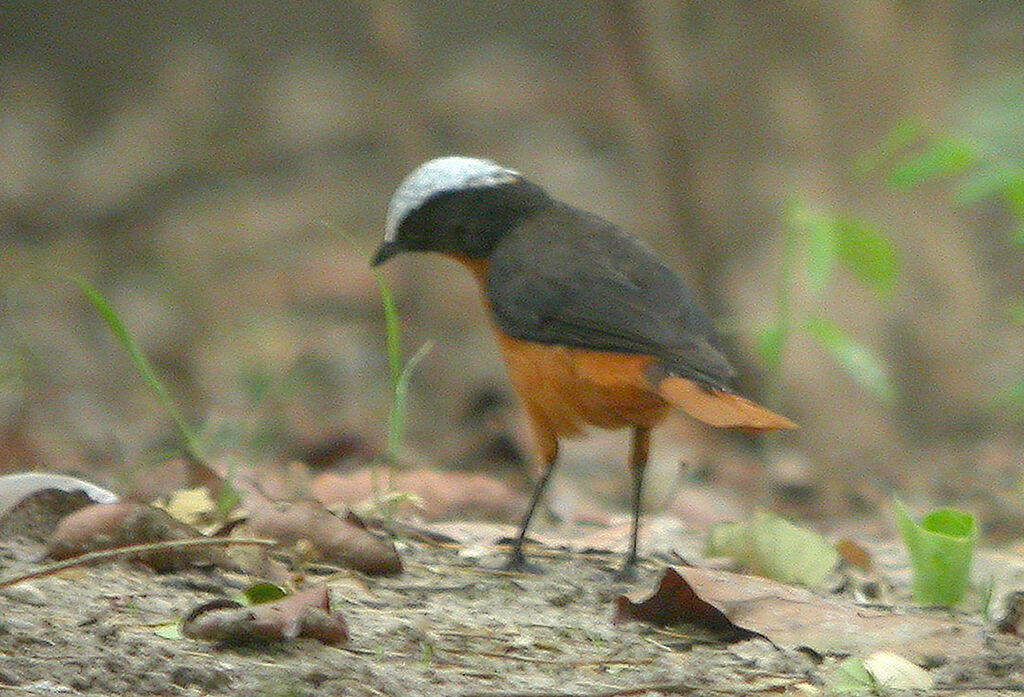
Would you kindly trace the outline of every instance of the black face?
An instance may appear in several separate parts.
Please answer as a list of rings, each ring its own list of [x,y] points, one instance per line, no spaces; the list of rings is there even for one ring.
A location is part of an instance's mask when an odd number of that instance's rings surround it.
[[[473,258],[486,258],[503,236],[527,214],[551,202],[546,193],[539,187],[523,180],[503,184],[442,192],[429,198],[421,205],[407,214],[400,222],[393,240],[384,242],[378,249],[371,263],[375,266],[399,253],[407,251],[427,251],[461,255]]]

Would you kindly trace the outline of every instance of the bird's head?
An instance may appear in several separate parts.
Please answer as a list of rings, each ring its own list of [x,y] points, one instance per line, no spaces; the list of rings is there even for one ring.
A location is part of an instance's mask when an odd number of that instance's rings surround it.
[[[407,251],[433,251],[477,258],[486,257],[508,229],[528,210],[546,197],[543,190],[525,180],[518,172],[503,167],[489,160],[458,156],[447,156],[428,161],[415,169],[403,180],[394,193],[387,208],[384,239],[373,258],[372,265],[376,266],[399,253]]]

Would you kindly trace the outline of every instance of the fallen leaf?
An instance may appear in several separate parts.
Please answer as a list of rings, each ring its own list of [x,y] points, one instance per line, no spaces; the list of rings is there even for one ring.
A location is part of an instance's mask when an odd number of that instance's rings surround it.
[[[333,514],[320,503],[312,500],[275,501],[250,495],[246,500],[250,513],[248,524],[255,536],[274,539],[286,545],[308,544],[322,560],[371,574],[396,574],[402,572],[402,564],[394,545],[389,539],[373,534],[354,516],[343,518]]]
[[[689,623],[699,625],[712,631],[749,634],[732,623],[724,613],[698,596],[680,574],[669,568],[663,576],[655,593],[648,598],[637,603],[624,596],[617,598],[617,611],[614,619],[616,623],[626,620],[637,620],[658,626],[671,626]]]
[[[468,519],[505,521],[515,519],[525,510],[526,497],[500,480],[478,473],[419,469],[392,473],[381,486],[392,490],[413,495],[421,503],[416,512],[428,520],[453,519],[457,518]],[[342,503],[352,507],[373,497],[374,476],[370,468],[343,474],[328,472],[318,475],[309,486],[314,498],[328,505]]]
[[[88,552],[138,544],[175,540],[197,539],[203,537],[196,530],[176,520],[164,511],[145,504],[131,503],[89,505],[63,518],[53,533],[47,547],[47,556],[56,559],[65,559]],[[222,568],[235,568],[223,550],[210,548],[180,548],[140,554],[134,558],[159,572],[168,572],[196,566],[218,566]]]
[[[930,690],[934,685],[934,681],[927,671],[897,654],[884,651],[880,651],[869,656],[863,660],[864,668],[878,686],[887,694],[918,690]]]
[[[222,599],[203,604],[192,610],[182,623],[182,632],[186,637],[233,644],[287,641],[300,637],[314,638],[324,644],[331,645],[347,642],[349,637],[346,623],[342,615],[331,610],[329,593],[326,585],[321,584],[295,594],[270,602],[245,607],[234,601]]]
[[[82,492],[94,503],[114,503],[119,500],[117,494],[89,482],[66,475],[42,472],[27,472],[0,476],[0,514],[1,516],[27,496],[45,490],[54,489],[66,492]]]
[[[827,682],[828,694],[838,697],[872,697],[875,693],[875,685],[871,675],[867,671],[861,659],[857,657],[849,657],[840,662],[835,669],[829,676]]]
[[[217,504],[204,486],[195,488],[175,490],[167,499],[166,503],[157,506],[167,511],[173,518],[193,526],[208,523],[217,511]]]
[[[842,599],[822,596],[804,588],[782,584],[765,578],[702,568],[668,568],[655,595],[639,604],[625,597],[618,599],[616,620],[637,618],[656,624],[656,619],[679,617],[685,622],[693,607],[703,607],[688,598],[688,592],[725,617],[739,629],[765,637],[778,646],[792,648],[806,647],[820,654],[867,654],[878,651],[891,651],[918,661],[928,657],[955,655],[960,658],[983,653],[983,632],[980,623],[945,615],[910,614],[858,605]],[[721,625],[717,614],[704,610],[714,629]],[[683,602],[683,610],[673,610],[673,602]],[[651,608],[651,612],[639,610],[645,606]]]
[[[868,573],[872,570],[872,560],[871,553],[864,547],[858,543],[846,538],[842,538],[836,545],[836,549],[844,563],[857,568]]]
[[[280,600],[288,595],[287,591],[282,587],[276,584],[265,582],[257,582],[246,588],[241,595],[239,602],[246,605],[255,605]]]
[[[819,534],[797,526],[778,516],[765,511],[758,511],[751,520],[743,523],[723,523],[713,527],[708,542],[708,554],[712,556],[727,556],[739,562],[752,572],[780,581],[805,585],[814,588],[820,588],[839,562],[839,555],[833,546]]]

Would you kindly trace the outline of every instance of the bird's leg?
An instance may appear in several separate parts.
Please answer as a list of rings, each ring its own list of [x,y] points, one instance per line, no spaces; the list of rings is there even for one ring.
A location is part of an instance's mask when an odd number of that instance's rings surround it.
[[[542,497],[556,464],[558,451],[557,440],[552,438],[550,443],[546,443],[542,449],[545,468],[540,479],[537,483],[532,494],[527,510],[521,523],[520,528],[509,558],[505,566],[505,570],[514,571],[532,570],[527,563],[522,549],[531,519]]]
[[[629,550],[619,575],[622,579],[631,579],[634,575],[634,569],[637,559],[638,535],[640,517],[644,471],[648,460],[650,440],[650,429],[646,426],[635,426],[633,430],[632,447],[629,461],[632,480],[632,524]]]

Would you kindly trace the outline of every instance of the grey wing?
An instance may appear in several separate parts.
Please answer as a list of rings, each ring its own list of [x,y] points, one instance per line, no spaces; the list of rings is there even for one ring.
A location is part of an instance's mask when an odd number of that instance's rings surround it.
[[[533,255],[513,244],[492,254],[487,293],[499,328],[511,336],[530,341],[607,351],[655,355],[669,372],[696,380],[708,387],[726,388],[734,372],[722,353],[715,330],[679,277],[639,244],[618,232],[612,237],[603,237],[579,247],[556,244],[524,245],[535,249]]]

